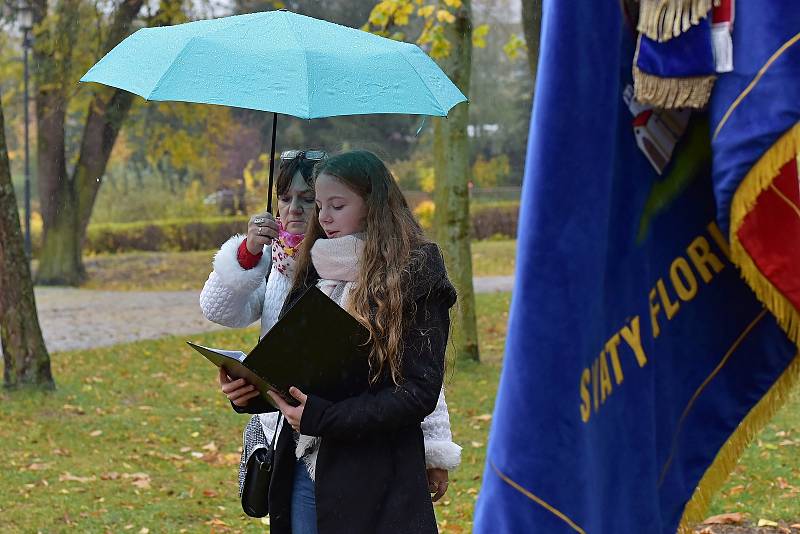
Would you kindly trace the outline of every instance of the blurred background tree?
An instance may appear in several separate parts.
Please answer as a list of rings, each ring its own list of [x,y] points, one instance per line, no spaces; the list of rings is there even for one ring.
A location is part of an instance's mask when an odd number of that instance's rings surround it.
[[[271,125],[269,114],[239,109],[187,104],[153,103],[95,84],[77,84],[79,77],[114,44],[139,27],[216,16],[283,8],[355,27],[364,27],[412,42],[417,41],[432,56],[451,45],[442,35],[455,16],[455,0],[411,1],[412,7],[379,24],[367,24],[379,5],[391,9],[390,3],[367,0],[294,1],[242,0],[221,4],[200,0],[188,4],[173,0],[32,0],[36,15],[31,108],[34,250],[41,261],[38,272],[39,282],[77,284],[83,277],[80,246],[88,224],[205,217],[219,212],[222,192],[233,191],[237,200],[232,211],[258,212],[265,205],[267,149]],[[472,0],[472,54],[467,125],[468,167],[473,179],[472,205],[495,199],[497,195],[517,196],[523,173],[533,76],[526,62],[537,29],[523,32],[523,18],[529,6],[519,0]],[[372,115],[306,121],[285,116],[279,123],[278,148],[313,147],[335,152],[358,147],[372,150],[389,163],[413,206],[432,199],[434,181],[434,120],[405,115]],[[13,16],[0,20],[0,88],[6,113],[6,130],[13,183],[18,193],[22,190],[23,152],[21,33]]]

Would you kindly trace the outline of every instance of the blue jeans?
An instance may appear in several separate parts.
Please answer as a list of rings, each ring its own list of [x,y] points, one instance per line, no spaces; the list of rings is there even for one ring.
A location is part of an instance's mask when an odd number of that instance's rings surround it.
[[[317,521],[315,501],[315,489],[314,482],[308,473],[305,463],[301,458],[296,461],[294,476],[294,483],[291,500],[291,522],[293,534],[317,534]]]

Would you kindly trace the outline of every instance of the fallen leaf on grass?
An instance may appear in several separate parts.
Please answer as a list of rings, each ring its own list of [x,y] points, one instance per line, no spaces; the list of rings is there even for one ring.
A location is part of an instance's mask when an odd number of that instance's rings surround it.
[[[29,465],[27,467],[22,469],[32,470],[30,471],[44,470],[49,469],[52,464],[50,463],[33,463]]]
[[[472,419],[479,421],[489,421],[493,418],[491,414],[483,414],[476,416],[472,417]]]
[[[68,472],[66,472],[59,476],[59,481],[63,482],[66,481],[76,482],[83,483],[92,482],[96,480],[95,476],[86,477],[82,477],[73,475]]]
[[[732,513],[728,513],[716,515],[708,518],[701,523],[705,525],[722,524],[740,524],[744,522],[745,518],[744,514],[737,512]]]
[[[483,443],[478,441],[473,441],[472,440],[471,445],[473,448],[479,448],[483,447]]]
[[[126,473],[121,476],[125,479],[133,479],[131,483],[136,487],[140,489],[150,489],[151,480],[149,475],[145,473]]]
[[[733,487],[728,491],[728,495],[730,496],[734,496],[739,494],[743,492],[746,486],[742,485],[738,485]]]
[[[108,472],[110,473],[105,473],[100,475],[101,480],[115,480],[119,478],[119,473],[115,472]]]
[[[101,430],[95,430],[89,433],[91,434],[88,434],[92,437],[97,437],[101,435],[102,435],[103,431]]]
[[[218,493],[212,490],[210,490],[206,489],[208,490],[203,490],[203,494],[204,496],[213,498],[218,496]]]
[[[779,523],[770,520],[764,519],[759,519],[757,525],[759,527],[766,527],[764,526],[777,527]]]

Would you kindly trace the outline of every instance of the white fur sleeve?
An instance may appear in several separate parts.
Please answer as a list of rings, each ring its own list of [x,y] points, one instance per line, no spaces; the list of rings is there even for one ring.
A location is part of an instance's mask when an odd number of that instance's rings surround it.
[[[421,426],[423,432],[425,449],[426,463],[427,468],[437,468],[451,470],[455,468],[460,464],[462,448],[452,441],[452,436],[448,411],[443,388],[442,389],[435,410],[424,419]]]
[[[214,257],[213,269],[200,294],[200,306],[205,317],[210,321],[229,327],[245,327],[258,320],[261,314],[265,296],[266,284],[265,279],[270,263],[269,250],[265,252],[258,264],[253,269],[245,270],[238,263],[238,249],[245,236],[235,235],[225,242]]]

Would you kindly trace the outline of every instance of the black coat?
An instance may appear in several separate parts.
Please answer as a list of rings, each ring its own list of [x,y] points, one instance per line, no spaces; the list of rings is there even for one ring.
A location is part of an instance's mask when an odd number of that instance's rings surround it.
[[[365,394],[336,403],[311,395],[307,399],[300,427],[301,434],[322,437],[316,464],[315,486],[318,534],[378,534],[437,533],[437,528],[427,482],[424,443],[420,422],[435,409],[443,380],[445,353],[450,324],[449,310],[455,303],[456,293],[447,276],[441,253],[435,243],[422,246],[421,260],[412,265],[411,275],[407,277],[406,295],[415,305],[414,321],[405,329],[402,362],[402,383],[396,387],[388,376],[381,377]],[[284,424],[277,445],[269,495],[270,527],[272,534],[291,534],[291,499],[295,461],[295,444],[290,426]],[[275,410],[261,398],[256,398],[241,412],[256,413]],[[287,298],[282,314],[294,303],[302,291],[294,291]],[[305,288],[315,283],[320,277],[312,268],[305,282]]]

